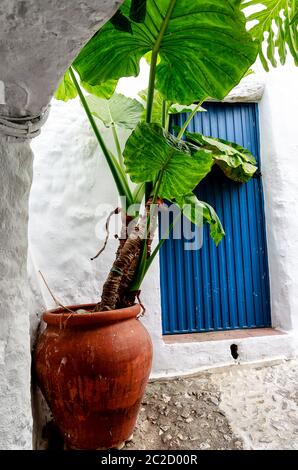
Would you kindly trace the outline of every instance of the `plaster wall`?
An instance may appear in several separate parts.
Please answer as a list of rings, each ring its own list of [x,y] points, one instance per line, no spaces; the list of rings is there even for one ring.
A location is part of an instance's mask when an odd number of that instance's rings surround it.
[[[33,156],[28,143],[20,143],[0,136],[0,184],[1,192],[0,215],[0,356],[0,449],[23,449],[30,448],[32,440],[31,428],[32,424],[30,388],[30,371],[31,365],[29,327],[28,289],[26,260],[27,256],[27,239],[28,201],[30,185],[32,174],[32,164]]]
[[[267,75],[260,67],[258,72],[266,81],[265,91],[260,104],[260,124],[262,168],[267,230],[269,268],[270,272],[272,320],[273,326],[298,333],[298,222],[295,215],[298,199],[298,165],[297,161],[298,151],[298,87],[298,67],[288,65],[273,70]]]
[[[34,178],[30,206],[30,248],[35,268],[42,271],[55,295],[64,303],[80,303],[98,300],[100,289],[114,257],[116,243],[111,239],[105,251],[97,261],[90,262],[90,258],[97,250],[101,243],[98,237],[98,228],[104,221],[101,203],[108,203],[107,211],[116,207],[117,200],[113,182],[78,101],[74,100],[67,103],[53,101],[50,117],[42,135],[34,141],[33,147],[37,157],[34,164]],[[260,105],[260,116],[263,177],[267,226],[273,326],[286,330],[289,334],[281,336],[237,339],[240,363],[291,357],[295,352],[298,313],[295,292],[298,280],[298,222],[293,212],[295,202],[298,198],[297,176],[297,136],[295,126],[298,93],[294,82],[298,79],[296,68],[289,66],[266,74],[260,73],[256,80],[249,76],[245,86],[238,91],[241,100],[248,100],[248,95],[260,99],[260,81],[265,80],[265,93]],[[150,332],[153,340],[155,353],[152,373],[154,377],[191,373],[203,368],[216,367],[235,363],[230,352],[230,340],[211,342],[165,344],[162,338],[159,280],[159,262],[157,258],[143,285],[142,296],[147,312],[143,320]],[[142,75],[137,79],[126,79],[120,83],[120,91],[132,96],[146,86],[146,70],[142,66]],[[43,288],[44,299],[47,307],[54,305],[47,291]],[[234,93],[230,101],[237,99]]]
[[[0,94],[1,114],[20,115],[18,116],[39,114],[48,104],[64,72],[82,47],[107,19],[111,17],[123,0],[87,0],[83,1],[73,0],[25,0],[1,0],[0,21],[1,62],[0,79],[5,87],[5,102],[1,104],[1,90]]]

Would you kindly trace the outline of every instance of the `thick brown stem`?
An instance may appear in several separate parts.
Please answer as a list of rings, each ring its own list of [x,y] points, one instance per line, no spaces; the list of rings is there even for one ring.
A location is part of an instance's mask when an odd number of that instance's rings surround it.
[[[148,257],[150,254],[150,249],[152,241],[152,227],[147,238],[147,223],[152,201],[149,201],[146,206],[146,214],[142,216],[138,224],[131,231],[125,240],[128,230],[128,226],[132,219],[127,215],[123,222],[121,237],[119,246],[113,266],[103,287],[101,302],[96,306],[96,310],[100,311],[111,310],[133,305],[138,292],[131,292],[130,287],[134,279],[142,251],[143,245],[142,241],[146,238]],[[151,222],[151,227],[156,225],[157,210],[150,218]]]
[[[122,225],[119,243],[119,245],[116,256],[120,253],[121,250],[124,246],[127,239],[129,235],[128,230],[129,230],[129,226],[134,219],[134,217],[130,216],[123,212],[122,215]]]
[[[156,204],[152,205],[151,201],[150,201],[147,206],[147,215],[150,216],[150,230],[147,237],[147,257],[149,258],[151,255],[151,248],[155,232],[157,227],[158,213],[158,204]]]
[[[98,310],[102,311],[105,310],[112,310],[119,306],[120,300],[120,287],[126,273],[135,260],[140,254],[142,244],[142,240],[137,226],[130,235],[122,248],[118,253],[116,259],[105,283],[103,287],[103,291],[101,301],[97,306]]]
[[[119,287],[119,304],[117,307],[122,308],[120,307],[125,307],[132,306],[135,302],[137,292],[131,291],[130,287],[135,277],[136,272],[138,267],[142,248],[142,243],[140,249],[129,266],[122,278],[121,283]]]

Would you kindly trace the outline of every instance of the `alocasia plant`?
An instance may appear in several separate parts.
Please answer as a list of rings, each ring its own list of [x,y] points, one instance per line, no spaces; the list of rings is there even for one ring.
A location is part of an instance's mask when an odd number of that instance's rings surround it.
[[[163,241],[151,252],[151,245],[157,214],[150,209],[166,200],[180,207],[183,214],[195,224],[209,223],[211,236],[217,245],[224,235],[224,230],[213,208],[203,201],[198,201],[192,191],[210,171],[213,165],[218,165],[227,177],[239,182],[247,182],[257,169],[255,159],[247,150],[235,144],[195,133],[187,132],[187,125],[197,112],[205,112],[201,105],[209,97],[221,100],[242,78],[256,59],[259,47],[246,28],[246,21],[241,9],[245,2],[238,0],[126,0],[115,15],[89,42],[81,51],[62,81],[56,94],[56,98],[66,100],[74,97],[78,93],[93,130],[110,167],[119,195],[125,196],[129,205],[144,200],[144,212],[136,212],[131,216],[122,212],[123,230],[115,261],[104,285],[101,300],[97,306],[99,311],[125,307],[134,303],[144,277]],[[140,94],[140,102],[113,93],[117,82],[121,77],[138,76],[140,59],[145,56],[150,65],[150,73],[147,90]],[[169,115],[178,112],[190,112],[184,125],[175,137],[169,131]],[[113,155],[101,135],[97,120],[110,127],[118,155]],[[118,138],[117,130],[119,126],[132,130],[123,151]],[[129,233],[128,224],[134,218],[134,227]],[[87,97],[81,86],[91,94]],[[130,181],[137,185],[133,190]],[[80,87],[76,72],[82,82]],[[291,12],[291,23],[295,19]]]

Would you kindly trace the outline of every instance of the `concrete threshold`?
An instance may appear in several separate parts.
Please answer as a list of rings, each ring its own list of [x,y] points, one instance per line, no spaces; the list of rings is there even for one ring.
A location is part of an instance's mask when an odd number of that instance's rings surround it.
[[[272,328],[256,328],[254,329],[249,329],[229,330],[212,332],[194,333],[186,334],[164,335],[163,340],[165,344],[186,343],[201,342],[216,341],[229,340],[251,338],[266,336],[272,336],[287,335],[283,332]]]
[[[231,370],[235,368],[239,368],[243,370],[260,369],[270,367],[277,366],[284,363],[288,363],[294,361],[295,357],[288,358],[283,355],[279,355],[281,356],[276,356],[270,359],[263,359],[252,361],[246,362],[234,361],[234,363],[230,363],[218,365],[213,365],[203,366],[194,371],[182,373],[158,374],[152,374],[149,379],[149,382],[164,381],[169,381],[179,379],[190,379],[202,376],[208,377],[217,374],[225,373],[227,370]]]

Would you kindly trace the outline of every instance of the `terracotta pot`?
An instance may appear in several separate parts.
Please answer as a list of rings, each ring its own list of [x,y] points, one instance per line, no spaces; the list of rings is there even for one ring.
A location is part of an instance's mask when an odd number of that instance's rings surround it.
[[[51,410],[68,448],[81,449],[106,449],[120,446],[133,432],[140,404],[150,373],[152,358],[152,344],[149,334],[137,317],[140,312],[140,306],[136,305],[130,308],[98,313],[72,313],[63,309],[52,310],[44,314],[43,319],[47,323],[47,327],[38,340],[35,356],[35,364],[38,383]],[[93,304],[67,307],[72,310],[84,309],[90,311],[94,308]]]

